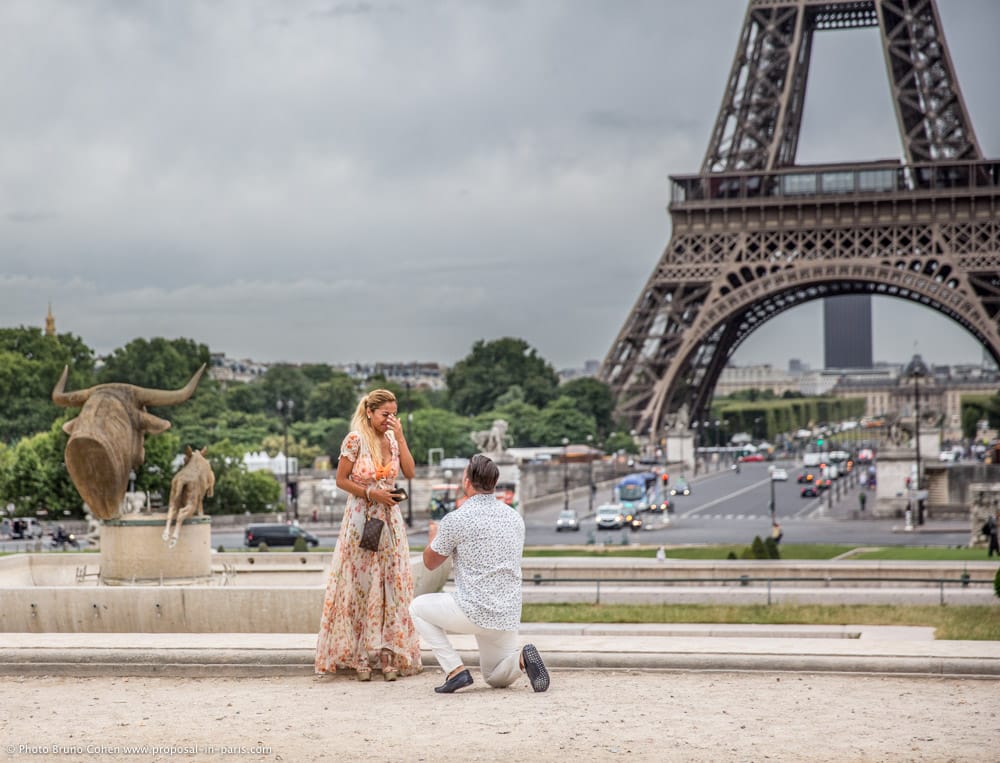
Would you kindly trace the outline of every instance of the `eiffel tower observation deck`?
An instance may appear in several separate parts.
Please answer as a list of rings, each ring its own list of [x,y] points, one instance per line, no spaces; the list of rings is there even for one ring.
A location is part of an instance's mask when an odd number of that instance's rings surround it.
[[[617,398],[617,409],[643,437],[653,441],[704,417],[721,371],[740,344],[767,319],[812,300],[849,294],[896,297],[922,304],[960,324],[1000,363],[1000,160],[983,158],[959,88],[934,0],[750,0],[721,106],[699,174],[671,176],[671,239],[604,361],[600,373]],[[902,160],[811,165],[795,164],[813,39],[817,31],[878,27],[902,144]]]

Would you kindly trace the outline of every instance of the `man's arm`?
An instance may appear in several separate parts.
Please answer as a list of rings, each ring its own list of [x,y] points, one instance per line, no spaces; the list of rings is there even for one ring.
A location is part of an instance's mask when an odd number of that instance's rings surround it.
[[[431,544],[436,537],[438,528],[438,524],[433,521],[429,523],[427,544],[423,551],[423,562],[425,567],[429,570],[433,570],[441,566],[448,558],[436,552],[431,549]]]

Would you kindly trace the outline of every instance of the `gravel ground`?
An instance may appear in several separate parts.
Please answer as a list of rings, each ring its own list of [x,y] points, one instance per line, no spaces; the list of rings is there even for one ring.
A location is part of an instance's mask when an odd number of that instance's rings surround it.
[[[430,761],[763,761],[980,761],[1000,759],[1000,693],[997,680],[837,674],[589,671],[553,671],[550,691],[535,695],[523,679],[505,691],[488,688],[474,670],[475,685],[449,697],[432,692],[442,673],[433,668],[417,676],[386,684],[377,677],[363,685],[344,674],[318,681],[310,677],[268,678],[0,678],[2,760],[119,761]]]

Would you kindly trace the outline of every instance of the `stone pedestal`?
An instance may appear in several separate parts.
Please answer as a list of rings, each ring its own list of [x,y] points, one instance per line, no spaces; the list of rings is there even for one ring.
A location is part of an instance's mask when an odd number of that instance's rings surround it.
[[[107,585],[186,585],[207,583],[211,578],[211,518],[206,516],[189,518],[181,527],[177,544],[172,549],[162,538],[166,522],[166,514],[152,514],[139,517],[104,520],[101,528],[100,551],[101,582]]]

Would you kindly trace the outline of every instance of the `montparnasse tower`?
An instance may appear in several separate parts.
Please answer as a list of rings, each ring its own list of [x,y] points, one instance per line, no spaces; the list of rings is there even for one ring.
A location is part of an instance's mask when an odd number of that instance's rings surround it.
[[[48,311],[45,322],[45,336],[56,336],[55,319],[53,313],[52,314],[51,302],[49,302]]]

